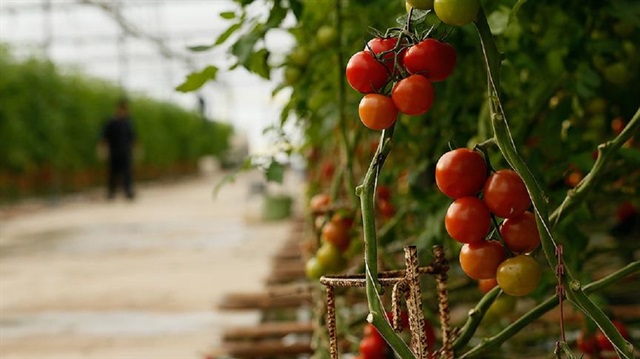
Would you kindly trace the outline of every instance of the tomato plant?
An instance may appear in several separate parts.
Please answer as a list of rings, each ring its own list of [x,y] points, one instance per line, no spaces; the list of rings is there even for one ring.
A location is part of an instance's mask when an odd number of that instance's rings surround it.
[[[455,200],[449,207],[445,216],[445,226],[447,231],[452,238],[461,243],[474,243],[482,241],[488,233],[491,227],[491,219],[489,211],[483,201],[475,197],[463,197]]]
[[[387,69],[389,74],[397,74],[398,72],[396,66],[403,68],[403,58],[406,51],[405,47],[401,47],[395,52],[398,42],[398,37],[393,37],[385,38],[381,37],[377,37],[370,40],[366,45],[365,49],[380,57],[380,59]]]
[[[367,94],[361,99],[358,109],[359,116],[363,124],[367,127],[374,130],[382,130],[390,127],[397,120],[398,114],[398,110],[395,106],[393,100],[389,97],[378,94]]]
[[[498,267],[496,277],[498,284],[503,291],[508,294],[514,296],[524,296],[529,294],[537,288],[541,279],[541,270],[537,261],[532,257],[528,255],[520,255],[506,260]]]
[[[531,205],[531,200],[524,184],[519,175],[513,170],[504,169],[491,174],[487,180],[484,187],[484,200],[490,210],[496,215],[503,218],[508,218],[518,216],[527,210]]]
[[[503,246],[497,241],[489,241],[484,240],[463,245],[459,255],[459,259],[461,267],[466,274],[470,277],[478,280],[496,278],[496,273],[498,268],[505,259],[506,255]]]
[[[420,75],[412,75],[399,81],[394,87],[392,91],[392,96],[393,102],[397,109],[402,113],[410,115],[421,115],[427,113],[433,104],[434,96],[434,91],[433,86],[429,80],[425,77]]]
[[[409,73],[422,75],[433,82],[438,82],[444,80],[451,75],[455,67],[457,57],[455,49],[452,45],[432,38],[428,38],[409,48],[404,56],[403,62],[406,68]]]
[[[507,248],[514,253],[528,253],[537,248],[540,243],[540,238],[534,214],[526,210],[525,212],[517,216],[505,219],[500,228],[500,233]]]
[[[369,93],[378,92],[388,82],[390,74],[388,70],[382,62],[378,61],[370,51],[360,51],[353,55],[348,62],[346,68],[346,78],[350,86],[357,91],[365,94]]]
[[[474,196],[481,191],[485,183],[487,172],[486,164],[483,158],[478,152],[464,148],[459,148],[446,153],[437,161],[435,172],[435,179],[439,190],[449,197],[454,199],[469,196]]]
[[[595,333],[595,338],[597,345],[598,349],[604,351],[613,351],[614,349],[613,345],[600,329]],[[614,319],[612,322],[616,328],[623,338],[630,339],[629,334],[623,322]]]

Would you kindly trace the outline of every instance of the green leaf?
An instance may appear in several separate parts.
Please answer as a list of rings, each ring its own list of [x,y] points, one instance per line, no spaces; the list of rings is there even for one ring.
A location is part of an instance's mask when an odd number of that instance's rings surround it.
[[[234,19],[236,16],[235,12],[231,11],[226,11],[228,12],[223,12],[219,14],[221,18],[229,20],[232,19]]]
[[[266,79],[270,79],[270,67],[268,63],[269,52],[265,49],[262,49],[258,51],[251,54],[247,66],[245,66],[248,70]]]
[[[284,177],[284,166],[277,162],[273,161],[266,170],[265,172],[265,176],[268,182],[270,182],[283,183]]]
[[[286,16],[288,11],[281,5],[281,0],[276,0],[272,9],[271,9],[269,17],[265,25],[268,28],[273,28],[279,26]]]
[[[202,52],[207,51],[216,46],[215,44],[210,44],[212,45],[205,45],[187,46],[188,50],[195,52]]]
[[[214,66],[209,66],[202,70],[202,71],[189,74],[184,82],[176,88],[177,91],[184,92],[190,92],[198,89],[204,85],[207,81],[214,80],[218,72],[218,68]]]
[[[236,31],[241,27],[241,23],[237,23],[232,25],[223,32],[218,38],[215,42],[214,45],[215,46],[219,45],[223,43]]]
[[[296,19],[300,19],[302,15],[304,6],[300,0],[290,0],[290,8],[296,18]]]

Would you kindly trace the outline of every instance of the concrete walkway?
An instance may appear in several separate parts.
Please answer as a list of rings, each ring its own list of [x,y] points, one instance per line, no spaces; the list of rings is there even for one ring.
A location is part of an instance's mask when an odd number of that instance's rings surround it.
[[[210,194],[220,175],[176,183],[141,187],[136,202],[99,200],[73,202],[10,217],[4,216],[0,223],[0,358],[61,359],[85,358],[118,359],[148,358],[161,359],[204,358],[206,353],[219,344],[219,333],[224,326],[250,324],[258,321],[258,313],[233,314],[216,312],[214,306],[224,293],[259,290],[270,265],[270,257],[278,250],[289,233],[289,221],[269,223],[259,222],[260,198],[249,199],[250,182],[261,179],[259,175],[245,176],[223,189],[215,201]],[[287,189],[297,191],[300,184],[288,179]]]

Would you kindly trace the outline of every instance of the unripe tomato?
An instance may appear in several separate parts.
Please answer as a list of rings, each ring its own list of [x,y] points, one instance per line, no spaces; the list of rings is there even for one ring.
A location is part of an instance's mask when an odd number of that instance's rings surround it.
[[[476,17],[480,8],[480,0],[434,0],[434,10],[439,19],[443,22],[449,25],[460,26],[465,25],[473,21]]]
[[[410,115],[422,115],[429,111],[433,103],[434,95],[434,89],[432,84],[426,77],[419,75],[412,75],[399,81],[394,87],[392,91],[392,97],[395,107],[402,113]]]
[[[507,248],[514,253],[528,253],[537,248],[540,243],[540,238],[534,214],[528,211],[524,211],[521,215],[505,219],[500,228],[500,233]]]
[[[360,51],[353,55],[348,62],[346,68],[346,77],[348,82],[352,88],[361,93],[371,93],[379,91],[386,84],[389,79],[390,74],[385,65],[376,59],[370,51]]]
[[[325,47],[332,46],[337,39],[338,35],[336,30],[334,27],[327,25],[322,25],[318,30],[316,36],[319,44]]]
[[[531,200],[523,181],[515,171],[507,169],[503,169],[496,172],[489,176],[484,187],[484,200],[490,210],[496,215],[503,218],[508,218],[518,216],[527,210],[531,205]]]
[[[483,201],[475,197],[463,197],[455,200],[449,207],[445,216],[445,227],[449,235],[455,240],[461,243],[474,243],[482,241],[488,233],[491,227],[491,219],[489,211]]]
[[[463,245],[459,255],[460,265],[464,272],[470,277],[477,280],[495,278],[497,269],[506,257],[504,249],[500,243],[496,241],[488,241],[484,240],[482,241]]]
[[[398,116],[398,110],[395,106],[391,98],[380,94],[367,94],[360,101],[358,110],[361,121],[367,127],[374,130],[382,130],[388,128],[394,124]]]
[[[517,298],[512,296],[501,294],[491,305],[485,314],[483,318],[483,322],[488,323],[493,323],[498,321],[506,316],[510,314],[515,310],[517,303]]]
[[[287,66],[284,71],[284,75],[285,83],[288,85],[294,85],[300,80],[302,76],[302,72],[299,68],[291,66]]]
[[[299,67],[303,67],[307,65],[309,61],[310,57],[310,55],[309,50],[303,47],[299,47],[295,49],[294,49],[290,56],[289,56],[291,63]]]
[[[326,273],[333,273],[341,271],[345,265],[345,261],[340,250],[336,247],[330,243],[325,242],[321,245],[316,254],[316,258],[321,267],[325,269]]]
[[[433,9],[434,1],[432,0],[406,0],[406,4],[408,7],[412,7],[416,9],[424,10],[428,10]]]
[[[325,274],[326,270],[316,257],[311,257],[306,263],[305,267],[305,271],[307,278],[314,280],[318,279],[323,275]]]
[[[478,152],[465,148],[459,148],[448,152],[441,156],[436,165],[435,176],[436,183],[441,192],[451,198],[457,199],[461,197],[474,196],[481,191],[485,183],[487,174],[487,167],[484,159]]]
[[[409,73],[423,75],[431,81],[436,82],[442,81],[451,75],[455,67],[457,58],[455,48],[447,43],[441,42],[432,38],[428,38],[409,48],[406,53],[404,59],[404,65]]]
[[[498,284],[503,291],[508,294],[514,296],[524,296],[529,294],[537,288],[541,279],[541,269],[538,263],[533,257],[526,255],[519,255],[505,260],[498,268],[496,277]]]

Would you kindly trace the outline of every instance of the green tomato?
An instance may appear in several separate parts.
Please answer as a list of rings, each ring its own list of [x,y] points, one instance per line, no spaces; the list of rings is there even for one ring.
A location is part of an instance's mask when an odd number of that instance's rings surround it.
[[[288,85],[294,85],[299,82],[302,76],[302,71],[295,67],[289,66],[285,68],[284,75],[285,83]]]
[[[434,10],[439,19],[443,22],[449,25],[460,26],[465,25],[473,21],[476,17],[480,8],[480,0],[434,0]]]
[[[529,294],[537,288],[541,280],[541,269],[537,261],[532,257],[528,255],[519,255],[508,259],[501,263],[497,270],[496,280],[501,289],[507,294],[514,296],[524,296]]]
[[[629,78],[629,71],[625,63],[620,62],[616,62],[604,68],[603,71],[604,78],[609,82],[615,85],[622,85],[628,82]]]
[[[303,67],[307,65],[310,59],[310,55],[309,50],[303,47],[297,47],[289,56],[289,60],[290,58],[291,63],[299,67]]]
[[[328,242],[324,242],[320,247],[316,253],[316,257],[319,263],[326,269],[327,273],[335,273],[341,271],[345,266],[345,260],[340,249]]]
[[[337,30],[333,27],[328,25],[323,25],[317,30],[316,38],[319,44],[325,47],[331,46],[335,44],[335,43],[338,38]]]
[[[434,0],[406,0],[406,6],[408,10],[409,11],[411,7],[422,10],[429,10],[433,9],[434,4]]]
[[[311,257],[306,263],[305,267],[305,271],[307,278],[314,280],[318,280],[321,276],[325,274],[326,270],[318,260],[316,257]]]
[[[495,323],[506,316],[512,313],[516,306],[517,301],[516,297],[511,296],[503,294],[501,294],[491,305],[485,314],[482,321],[485,323]]]

